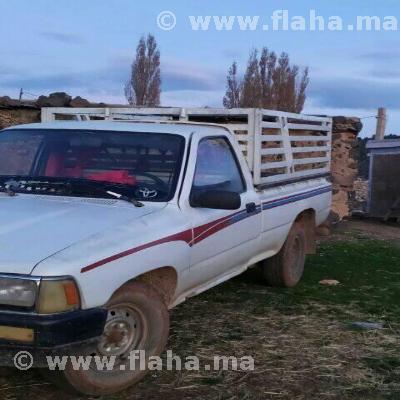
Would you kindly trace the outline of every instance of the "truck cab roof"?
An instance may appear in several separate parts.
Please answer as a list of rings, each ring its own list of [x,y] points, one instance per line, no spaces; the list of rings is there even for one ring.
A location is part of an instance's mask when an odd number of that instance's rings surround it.
[[[153,133],[177,134],[188,138],[194,132],[206,135],[215,135],[216,132],[225,133],[225,134],[231,131],[220,125],[197,123],[178,122],[172,121],[126,122],[112,121],[114,122],[102,121],[57,121],[54,122],[19,125],[7,128],[7,130],[35,129],[58,130],[86,130],[107,131]]]

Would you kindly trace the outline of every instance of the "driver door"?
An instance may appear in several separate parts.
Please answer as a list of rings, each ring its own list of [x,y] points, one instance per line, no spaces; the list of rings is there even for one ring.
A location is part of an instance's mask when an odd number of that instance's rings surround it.
[[[187,183],[185,198],[189,199],[184,206],[189,219],[193,222],[194,239],[191,249],[191,255],[190,280],[194,286],[207,282],[217,277],[231,272],[247,263],[255,252],[256,246],[256,239],[261,229],[261,220],[257,203],[258,197],[252,188],[251,183],[247,182],[243,174],[233,148],[233,144],[226,137],[222,136],[199,138],[195,135],[192,142],[192,155],[195,159],[191,159],[192,170],[187,172]],[[200,208],[194,207],[191,203],[190,198],[198,191],[206,191],[209,190],[218,190],[234,192],[241,196],[241,207],[236,210],[223,210]],[[248,186],[252,190],[247,190]]]

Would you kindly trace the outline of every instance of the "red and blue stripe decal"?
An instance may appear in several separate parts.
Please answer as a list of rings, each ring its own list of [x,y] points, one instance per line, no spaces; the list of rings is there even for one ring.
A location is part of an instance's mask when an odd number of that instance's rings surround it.
[[[261,205],[258,205],[254,211],[249,213],[246,209],[240,211],[230,215],[203,225],[197,227],[193,229],[193,238],[189,245],[191,246],[196,244],[204,240],[210,236],[236,223],[253,216],[261,213]]]
[[[330,185],[325,187],[278,199],[265,202],[257,206],[255,210],[249,213],[246,209],[191,229],[186,230],[136,247],[130,249],[98,261],[81,269],[81,273],[87,272],[109,263],[133,254],[158,245],[171,242],[178,241],[186,242],[189,246],[193,246],[197,244],[220,231],[241,221],[259,214],[263,210],[267,210],[299,201],[326,193],[331,192],[332,188]]]
[[[332,192],[332,186],[327,186],[325,187],[298,194],[263,203],[263,210],[268,210],[280,206],[288,204],[302,200],[320,195],[326,193]]]

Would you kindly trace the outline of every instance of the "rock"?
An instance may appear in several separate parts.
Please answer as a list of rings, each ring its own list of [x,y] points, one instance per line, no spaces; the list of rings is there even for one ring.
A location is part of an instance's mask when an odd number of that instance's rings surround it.
[[[340,284],[340,282],[336,280],[330,279],[327,279],[319,281],[319,284],[327,286],[336,286]]]
[[[347,131],[354,132],[357,134],[361,131],[363,126],[361,120],[358,118],[354,117],[350,117],[336,116],[337,117],[333,117],[333,131],[334,133],[339,132],[345,132]]]
[[[336,183],[340,186],[347,187],[353,187],[353,185],[357,175],[357,172],[352,170],[347,170],[349,171],[344,171],[340,173],[335,173],[335,171],[332,175],[333,178],[335,183]]]
[[[333,194],[332,205],[332,211],[337,215],[339,220],[338,222],[350,214],[349,203],[349,197],[347,192],[343,190],[339,190],[334,196]]]
[[[354,183],[354,187],[356,194],[356,199],[360,201],[365,201],[368,199],[369,189],[369,184],[368,180],[361,178],[357,178]]]
[[[4,97],[0,97],[0,107],[15,107],[19,105],[20,105],[20,102],[18,100],[14,100],[9,97],[10,96],[2,96]]]
[[[322,225],[316,228],[316,235],[320,236],[324,236],[325,237],[330,236],[331,232],[329,227],[325,225]]]
[[[76,97],[70,101],[69,106],[71,107],[78,108],[82,108],[91,107],[91,103],[87,100],[79,96]]]
[[[352,321],[351,326],[358,329],[367,330],[379,330],[384,329],[384,325],[382,323],[368,322],[353,322]]]
[[[350,169],[352,169],[357,170],[358,166],[356,161],[352,160],[349,160],[348,167]]]
[[[72,98],[64,92],[55,92],[57,93],[53,93],[48,96],[40,96],[36,102],[36,105],[41,108],[44,107],[68,107],[70,104]]]
[[[341,219],[340,215],[333,211],[331,211],[326,222],[327,226],[331,227],[337,224],[341,221]]]

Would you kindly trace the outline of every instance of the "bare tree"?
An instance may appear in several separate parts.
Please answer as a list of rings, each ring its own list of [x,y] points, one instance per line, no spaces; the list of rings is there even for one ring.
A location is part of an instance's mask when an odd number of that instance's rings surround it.
[[[295,113],[299,113],[303,110],[306,98],[306,90],[308,86],[310,81],[309,76],[309,71],[308,67],[304,70],[297,92],[296,102]]]
[[[241,107],[260,107],[262,102],[261,93],[262,95],[261,86],[261,79],[259,67],[258,56],[257,50],[253,49],[251,53],[248,62],[247,68],[244,76],[240,98],[240,103]]]
[[[224,107],[229,109],[236,108],[240,107],[240,100],[241,84],[237,76],[237,64],[238,63],[234,62],[229,69],[227,79],[227,84],[226,93],[223,99],[223,103]]]
[[[262,107],[268,109],[274,108],[275,107],[272,95],[273,83],[273,73],[275,69],[277,58],[275,53],[270,51],[265,47],[264,47],[261,54],[259,66],[260,68],[261,88],[262,92]]]
[[[144,36],[140,40],[136,50],[136,56],[132,64],[131,71],[131,75],[129,80],[125,86],[125,96],[130,105],[152,107],[160,105],[161,83],[160,60],[160,53],[157,47],[157,43],[154,37],[149,34],[146,39]]]
[[[300,68],[296,65],[291,65],[288,53],[282,53],[279,57],[265,47],[263,47],[259,61],[257,50],[253,50],[250,54],[246,71],[240,89],[239,103],[240,107],[248,107],[274,109],[284,111],[300,113],[303,109],[306,99],[306,92],[309,82],[309,72],[307,67],[302,73],[300,79]],[[224,100],[224,106],[228,108],[229,102],[226,101],[228,90]],[[231,68],[228,77],[228,89],[230,84],[231,72]],[[234,63],[235,67],[235,76],[237,71],[236,63]]]
[[[294,71],[291,69],[289,57],[287,53],[282,53],[277,61],[277,65],[273,73],[273,89],[272,96],[274,100],[274,108],[281,111],[294,111],[294,102],[295,96],[293,84],[293,74],[297,74],[298,67],[294,66]]]

